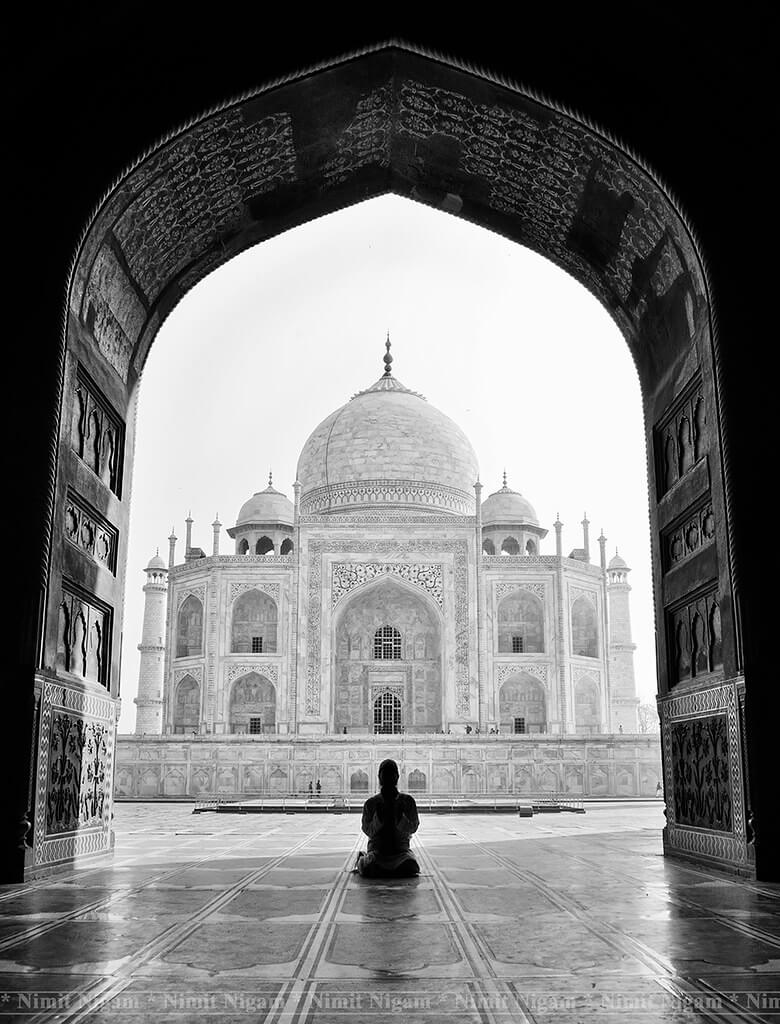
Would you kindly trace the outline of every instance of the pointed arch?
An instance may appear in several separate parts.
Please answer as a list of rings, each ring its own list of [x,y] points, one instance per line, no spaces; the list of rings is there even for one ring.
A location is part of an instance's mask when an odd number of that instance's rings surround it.
[[[580,596],[571,604],[571,638],[573,655],[594,658],[598,657],[598,649],[599,635],[596,609],[594,603],[584,596]]]
[[[201,697],[201,689],[199,683],[189,674],[183,677],[175,687],[173,707],[173,732],[178,734],[198,732],[200,725]]]
[[[230,689],[229,710],[229,732],[236,734],[254,734],[275,733],[277,714],[277,695],[275,686],[266,676],[254,671],[237,678]]]
[[[574,684],[575,729],[578,734],[588,735],[600,733],[602,724],[600,691],[598,685],[592,677],[586,675],[579,678]]]
[[[202,652],[203,638],[203,604],[197,596],[190,594],[182,603],[179,609],[177,617],[177,626],[176,657],[200,656]]]
[[[278,607],[276,601],[269,595],[258,589],[252,589],[238,596],[232,605],[231,628],[231,642],[230,649],[232,653],[251,653],[258,654],[273,653],[277,651],[278,615]]]
[[[498,653],[522,654],[543,652],[545,648],[544,627],[544,605],[540,598],[530,591],[519,587],[505,596],[498,602],[497,611]]]
[[[544,733],[547,731],[546,691],[540,680],[525,672],[519,672],[510,676],[500,687],[498,697],[500,726],[502,734]]]

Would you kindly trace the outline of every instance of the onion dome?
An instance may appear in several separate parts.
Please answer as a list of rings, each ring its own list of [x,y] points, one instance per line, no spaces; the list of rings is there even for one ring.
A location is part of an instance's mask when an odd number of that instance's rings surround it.
[[[262,491],[257,492],[242,505],[236,523],[236,527],[258,524],[268,525],[275,524],[293,525],[294,519],[294,508],[292,503],[287,497],[272,486],[272,476],[269,472],[269,486]]]
[[[537,515],[531,503],[518,492],[511,490],[507,485],[506,473],[503,475],[503,485],[501,489],[489,495],[482,504],[482,518],[483,528],[492,525],[510,525],[523,524],[535,526],[539,525]]]
[[[608,570],[629,570],[629,567],[625,560],[619,555],[617,549],[615,555],[609,562],[607,566]]]
[[[306,441],[298,461],[297,478],[302,484],[301,512],[312,514],[364,511],[376,509],[471,516],[475,511],[474,484],[478,477],[477,457],[466,435],[452,420],[394,377],[391,371],[390,341],[387,337],[384,376],[323,420]]]
[[[150,559],[145,571],[151,571],[163,569],[163,570],[167,569],[166,563],[159,554],[159,548],[155,555]]]

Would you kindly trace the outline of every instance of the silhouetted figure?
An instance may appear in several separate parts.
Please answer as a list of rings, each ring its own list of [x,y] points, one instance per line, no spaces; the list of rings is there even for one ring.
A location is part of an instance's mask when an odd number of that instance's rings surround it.
[[[313,796],[313,785],[311,781],[309,781],[308,786],[308,790],[309,796]]]
[[[317,796],[321,796],[321,789],[322,789],[320,780],[318,778],[316,785],[316,792]]]
[[[409,877],[419,875],[419,865],[410,851],[410,836],[418,829],[419,821],[415,799],[409,795],[398,792],[399,768],[394,760],[386,759],[380,765],[378,773],[380,786],[380,793],[368,799],[364,804],[362,816],[362,830],[368,837],[368,852],[359,854],[355,869],[362,877]]]
[[[658,781],[656,787],[656,791],[655,793],[656,797],[660,797],[662,794],[662,787],[660,781]]]

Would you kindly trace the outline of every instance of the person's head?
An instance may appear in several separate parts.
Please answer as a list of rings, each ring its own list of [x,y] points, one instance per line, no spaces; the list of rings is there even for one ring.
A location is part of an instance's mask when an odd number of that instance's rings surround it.
[[[378,771],[379,786],[383,789],[396,789],[399,778],[399,771],[397,763],[391,759],[386,759],[381,762]]]

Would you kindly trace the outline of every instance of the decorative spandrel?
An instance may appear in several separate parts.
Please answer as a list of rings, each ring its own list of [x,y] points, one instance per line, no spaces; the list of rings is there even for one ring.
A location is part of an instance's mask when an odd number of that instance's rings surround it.
[[[671,726],[671,743],[673,770],[673,794],[675,822],[680,825],[724,831],[732,831],[732,800],[729,765],[729,740],[726,714],[720,714],[698,719],[690,719],[674,722]]]
[[[434,600],[439,607],[443,609],[443,577],[441,564],[413,563],[385,563],[340,562],[333,564],[331,594],[334,607],[343,597],[357,587],[386,575],[397,577],[420,589]]]
[[[124,423],[97,386],[83,368],[79,367],[74,391],[71,434],[71,447],[82,460],[117,497],[121,497],[121,491],[124,439]]]

